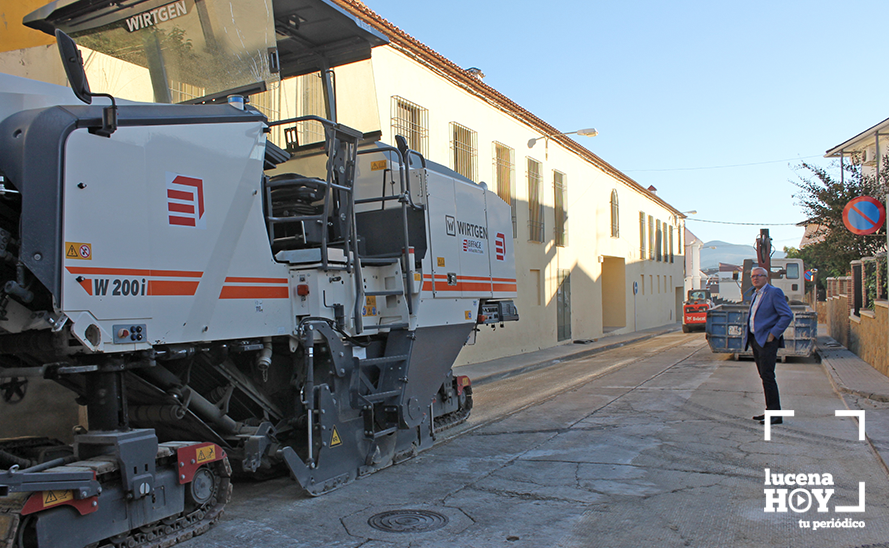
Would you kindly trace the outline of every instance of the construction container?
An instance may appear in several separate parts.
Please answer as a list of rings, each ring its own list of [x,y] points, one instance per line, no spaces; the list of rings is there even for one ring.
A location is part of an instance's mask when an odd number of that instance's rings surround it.
[[[707,311],[706,336],[712,352],[733,354],[734,359],[744,356],[752,356],[752,347],[743,350],[743,332],[747,329],[748,303],[742,304],[721,304]],[[785,361],[788,356],[807,357],[813,355],[817,330],[817,313],[807,306],[791,305],[794,318],[784,333],[784,348],[779,348],[777,356]]]

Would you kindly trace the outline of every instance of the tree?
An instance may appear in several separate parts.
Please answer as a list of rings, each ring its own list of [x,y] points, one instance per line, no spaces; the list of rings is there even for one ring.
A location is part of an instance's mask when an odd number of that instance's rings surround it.
[[[806,171],[795,184],[800,190],[794,196],[808,217],[808,222],[819,227],[810,235],[815,242],[795,251],[808,268],[818,268],[819,286],[824,287],[823,282],[827,277],[845,276],[849,270],[849,262],[865,257],[872,256],[885,249],[886,239],[885,227],[873,235],[856,235],[846,228],[843,221],[843,210],[851,199],[861,196],[870,196],[885,202],[886,186],[889,182],[889,160],[884,160],[879,183],[874,176],[863,175],[860,164],[843,164],[844,175],[843,182],[835,180],[827,169],[804,162],[798,169]]]

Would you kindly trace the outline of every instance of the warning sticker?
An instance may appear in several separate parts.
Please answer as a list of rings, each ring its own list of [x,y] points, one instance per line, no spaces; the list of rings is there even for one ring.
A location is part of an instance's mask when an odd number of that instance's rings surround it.
[[[465,312],[465,318],[466,320],[470,320],[472,319],[472,315],[471,311],[467,310]]]
[[[92,260],[92,255],[91,244],[78,242],[65,242],[65,259]]]
[[[372,171],[376,171],[383,170],[387,169],[388,165],[388,164],[387,160],[381,160],[379,161],[374,161],[371,163],[371,167]]]
[[[444,257],[437,257],[437,266],[440,267],[444,267],[446,266]]]
[[[366,296],[365,301],[365,305],[362,310],[362,316],[377,316],[378,312],[376,301],[376,296]]]
[[[74,499],[73,491],[69,490],[64,491],[45,491],[42,493],[43,497],[43,503],[44,507],[60,504]]]
[[[215,446],[207,446],[197,450],[196,463],[206,462],[215,460]]]
[[[335,426],[333,428],[330,446],[331,447],[342,445],[342,441]]]

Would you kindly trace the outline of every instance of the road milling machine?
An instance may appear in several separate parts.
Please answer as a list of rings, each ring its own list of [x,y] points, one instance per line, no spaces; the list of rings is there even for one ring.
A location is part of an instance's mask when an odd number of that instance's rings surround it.
[[[438,430],[466,419],[472,404],[469,379],[453,375],[451,367],[464,344],[473,342],[480,326],[518,320],[510,207],[488,189],[425,159],[400,137],[394,147],[337,122],[331,67],[368,58],[372,47],[387,40],[326,0],[152,1],[60,0],[24,18],[27,25],[56,35],[71,89],[0,74],[0,378],[0,413],[25,394],[28,380],[49,379],[72,391],[87,413],[69,445],[36,435],[0,441],[0,547],[169,546],[207,530],[220,516],[230,496],[232,475],[288,472],[310,495],[319,495],[429,448]],[[328,100],[327,115],[272,121],[244,100],[270,73],[286,77],[320,70]],[[130,102],[91,91],[76,43],[149,75],[157,103]],[[189,104],[164,104],[176,82],[199,86],[205,95]],[[323,130],[318,142],[305,142],[296,128],[309,120]],[[279,127],[288,140],[278,147],[267,136]]]

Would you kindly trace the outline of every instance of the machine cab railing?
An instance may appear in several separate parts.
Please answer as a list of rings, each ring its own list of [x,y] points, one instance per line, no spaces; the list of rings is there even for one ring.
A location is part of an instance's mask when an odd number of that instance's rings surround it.
[[[357,131],[314,115],[269,122],[270,127],[309,121],[321,123],[326,138],[322,144],[326,159],[324,179],[296,173],[281,173],[268,178],[264,184],[264,204],[268,234],[273,253],[277,261],[292,263],[321,263],[323,270],[344,270],[351,272],[354,266],[353,255],[357,248],[354,230],[354,200],[353,195],[358,143],[362,135]]]
[[[397,137],[399,147],[378,145],[358,151],[361,133],[318,116],[311,115],[270,122],[271,127],[283,125],[293,126],[284,129],[289,153],[309,149],[321,151],[326,155],[324,179],[296,173],[279,173],[264,180],[264,206],[269,239],[276,261],[294,264],[319,264],[323,271],[336,270],[355,271],[355,298],[353,316],[357,334],[371,328],[396,327],[392,325],[363,326],[362,309],[366,297],[372,295],[365,290],[362,275],[362,266],[379,266],[400,262],[403,282],[401,291],[406,301],[408,314],[413,314],[416,305],[411,290],[413,277],[427,249],[425,207],[414,200],[409,170],[404,158],[418,157],[423,168],[426,160],[419,153],[408,148],[403,138]],[[398,164],[398,183],[387,192],[385,183],[379,195],[356,199],[354,187],[358,154],[383,153],[394,156]],[[321,123],[325,137],[323,144],[300,147],[296,140],[296,124],[309,121]],[[356,214],[356,206],[380,203],[379,209],[364,207]],[[386,206],[397,201],[398,207]]]

